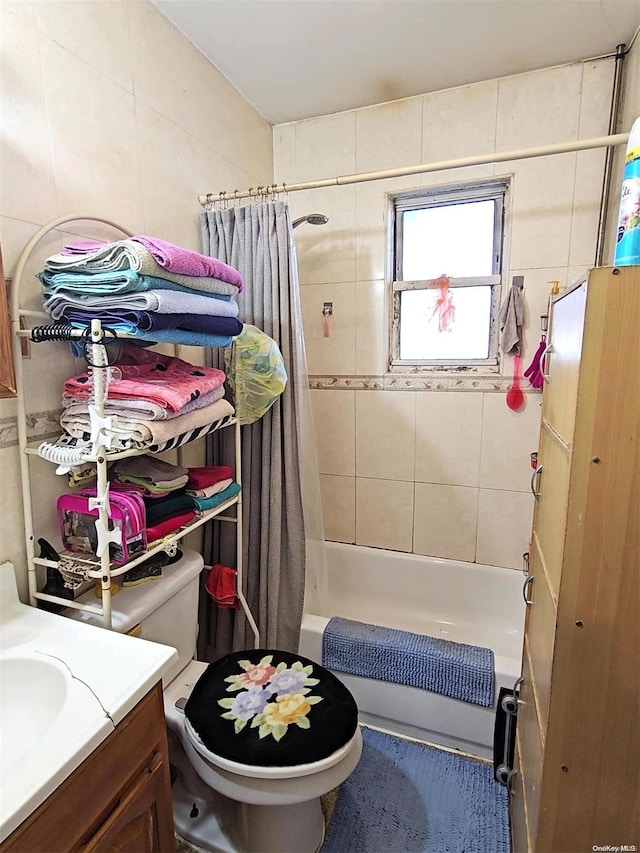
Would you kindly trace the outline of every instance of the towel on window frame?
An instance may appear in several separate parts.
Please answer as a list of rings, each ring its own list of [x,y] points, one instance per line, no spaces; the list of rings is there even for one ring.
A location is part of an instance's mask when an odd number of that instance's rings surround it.
[[[500,313],[500,328],[501,332],[500,341],[501,348],[504,354],[518,355],[521,351],[521,332],[524,319],[524,303],[522,286],[512,285]]]

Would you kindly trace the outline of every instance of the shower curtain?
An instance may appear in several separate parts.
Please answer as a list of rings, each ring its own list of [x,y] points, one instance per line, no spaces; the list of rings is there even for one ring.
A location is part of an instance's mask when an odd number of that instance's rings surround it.
[[[305,577],[308,570],[311,581],[306,592],[312,608],[323,595],[326,574],[324,570],[324,544],[319,481],[302,328],[297,267],[289,207],[283,202],[268,202],[201,213],[202,252],[218,258],[241,271],[246,286],[238,298],[241,319],[264,330],[279,345],[288,375],[286,390],[260,421],[242,427],[243,566],[247,601],[260,630],[261,647],[297,651],[305,593]],[[201,594],[199,620],[199,658],[213,661],[226,653],[252,646],[254,638],[242,611],[220,610],[206,594]],[[235,565],[235,525],[214,522],[206,526],[204,549],[205,564]],[[208,464],[234,464],[232,431],[221,430],[208,440]],[[212,366],[223,367],[223,351],[209,350]]]

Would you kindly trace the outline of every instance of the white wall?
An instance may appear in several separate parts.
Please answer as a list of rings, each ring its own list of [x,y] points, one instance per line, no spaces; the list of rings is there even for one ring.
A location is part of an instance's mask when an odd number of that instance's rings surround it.
[[[505,271],[507,284],[515,273],[524,275],[527,311],[523,365],[527,366],[540,340],[539,315],[545,311],[551,278],[566,286],[593,264],[604,152],[592,151],[363,184],[291,193],[293,216],[322,211],[331,218],[326,227],[301,226],[296,230],[306,341],[317,435],[327,539],[519,568],[529,540],[532,509],[529,453],[537,448],[541,394],[528,394],[524,412],[511,413],[504,401],[513,359],[502,365],[502,378],[385,376],[388,353],[388,293],[384,278],[385,236],[384,193],[481,177],[513,175]],[[516,76],[274,127],[275,180],[289,183],[601,135],[607,132],[613,61],[599,60]],[[330,338],[323,337],[322,304],[333,301]]]
[[[55,218],[79,212],[110,218],[136,233],[153,234],[193,249],[200,249],[197,194],[203,191],[270,184],[273,172],[271,127],[206,59],[150,2],[69,0],[36,2],[3,0],[0,4],[2,49],[1,195],[0,206],[1,242],[6,275],[11,276],[21,248],[38,227]],[[23,598],[26,588],[21,497],[14,400],[0,400],[0,560],[11,559],[15,563]],[[32,358],[24,362],[29,386],[28,412],[45,413],[58,408],[62,381],[75,370],[65,344],[32,346]],[[65,485],[48,464],[36,459],[33,464],[38,535],[55,538],[55,497]],[[40,307],[39,286],[33,275],[69,234],[52,233],[40,243],[28,268],[23,304]],[[56,431],[50,414],[29,417],[29,430],[36,439]],[[66,227],[77,234],[97,233],[90,226],[80,223]]]

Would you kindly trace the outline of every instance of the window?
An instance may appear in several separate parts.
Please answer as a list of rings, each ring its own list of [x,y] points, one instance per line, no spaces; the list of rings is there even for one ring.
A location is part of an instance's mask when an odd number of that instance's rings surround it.
[[[493,181],[400,194],[390,198],[390,251],[392,275],[392,320],[391,369],[467,369],[471,368],[498,369],[498,320],[501,291],[501,274],[504,214],[508,181]],[[444,320],[438,306],[443,301],[453,306]],[[448,291],[441,278],[444,274],[448,279]]]

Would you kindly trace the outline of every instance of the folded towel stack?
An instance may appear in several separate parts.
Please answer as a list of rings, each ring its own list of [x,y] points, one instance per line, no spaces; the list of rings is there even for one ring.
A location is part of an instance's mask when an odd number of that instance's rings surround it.
[[[188,469],[164,461],[152,456],[145,455],[137,457],[131,457],[116,461],[111,468],[109,473],[113,488],[123,487],[130,491],[137,491],[144,497],[155,498],[166,497],[175,491],[184,487],[188,480]]]
[[[238,307],[234,299],[244,286],[239,272],[216,258],[211,258],[153,237],[138,236],[130,239],[109,243],[86,242],[68,244],[63,252],[48,258],[39,277],[43,285],[44,307],[54,319],[67,322],[77,328],[86,328],[94,318],[100,318],[109,328],[145,342],[209,346],[227,346],[242,330],[242,323],[237,319]]]
[[[181,486],[164,495],[155,495],[149,492],[143,497],[146,509],[147,533],[150,541],[166,535],[187,523],[185,516],[193,518],[196,514],[223,504],[240,492],[241,488],[239,484],[233,481],[233,470],[227,466],[215,466],[200,468],[181,469],[176,466],[168,466],[177,470],[186,472],[186,476],[179,475],[174,479],[182,481]],[[165,474],[167,469],[147,469],[150,476],[155,477],[159,474]],[[194,491],[208,491],[211,490],[207,497],[194,496]],[[142,467],[146,468],[146,457],[138,457],[135,462],[142,460]],[[122,469],[122,463],[118,462],[113,469],[119,473]],[[151,465],[157,465],[157,460],[151,459]],[[202,487],[194,490],[193,486]],[[130,463],[128,459],[123,462]]]
[[[239,484],[233,481],[233,469],[228,466],[212,466],[208,467],[193,467],[188,469],[189,473],[186,492],[191,499],[197,510],[202,511],[213,508],[223,503],[240,492],[241,488]]]
[[[121,355],[113,366],[107,386],[105,413],[109,418],[109,424],[103,432],[111,441],[111,449],[123,450],[132,448],[158,450],[176,437],[196,431],[198,435],[214,430],[234,413],[233,407],[223,398],[225,374],[220,370],[191,364],[180,359],[128,344],[123,346]],[[65,381],[61,424],[66,433],[74,439],[89,442],[91,430],[89,407],[93,396],[92,375],[84,372]]]

